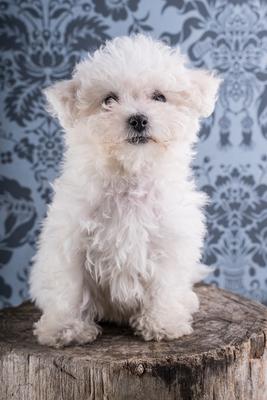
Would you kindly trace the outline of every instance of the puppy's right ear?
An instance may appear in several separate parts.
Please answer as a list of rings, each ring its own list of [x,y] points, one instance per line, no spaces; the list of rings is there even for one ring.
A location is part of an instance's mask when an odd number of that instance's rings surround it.
[[[47,88],[43,91],[45,95],[48,102],[48,111],[54,116],[58,118],[61,124],[65,128],[72,127],[78,112],[77,107],[77,99],[78,83],[76,79],[61,81],[56,83],[52,86]]]

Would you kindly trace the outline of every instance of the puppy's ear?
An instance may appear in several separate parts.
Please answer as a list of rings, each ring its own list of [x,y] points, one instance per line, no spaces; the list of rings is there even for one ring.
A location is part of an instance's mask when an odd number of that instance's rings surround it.
[[[222,80],[210,72],[203,70],[188,70],[190,77],[190,85],[189,89],[186,93],[185,98],[187,100],[187,104],[198,113],[200,117],[207,117],[211,115],[214,110],[217,98],[218,90]]]
[[[48,102],[48,110],[52,115],[57,117],[64,128],[73,126],[73,122],[74,122],[78,112],[77,107],[77,99],[78,83],[76,79],[61,81],[56,83],[52,86],[47,88],[43,91],[45,95]]]

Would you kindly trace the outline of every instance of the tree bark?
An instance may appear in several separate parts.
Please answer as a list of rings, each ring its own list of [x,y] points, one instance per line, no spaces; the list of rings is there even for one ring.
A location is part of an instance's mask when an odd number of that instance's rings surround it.
[[[266,344],[267,322],[267,307],[257,303],[209,286],[202,285],[196,288],[201,304],[200,311],[194,315],[194,334],[169,342],[145,342],[140,338],[134,336],[129,328],[103,324],[103,335],[92,344],[81,346],[73,346],[63,349],[55,349],[38,345],[32,334],[32,324],[39,318],[40,313],[31,303],[27,302],[16,308],[6,309],[0,312],[0,400],[7,400],[140,400],[180,400],[267,400],[267,355]]]

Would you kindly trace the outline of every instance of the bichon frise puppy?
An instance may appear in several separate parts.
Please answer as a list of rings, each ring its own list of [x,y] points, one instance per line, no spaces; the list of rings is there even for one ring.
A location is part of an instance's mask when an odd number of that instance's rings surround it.
[[[30,295],[44,314],[34,327],[39,343],[58,347],[74,343],[81,344],[94,341],[101,331],[96,321],[106,320],[127,323],[146,340],[176,339],[191,332],[192,315],[198,308],[198,299],[192,289],[193,283],[201,279],[203,270],[200,263],[205,226],[202,208],[206,201],[205,195],[197,191],[190,168],[193,153],[192,145],[196,142],[200,117],[208,117],[213,111],[220,79],[205,71],[188,69],[179,51],[143,35],[115,38],[78,65],[71,80],[59,82],[45,91],[52,113],[57,116],[65,131],[66,151],[61,175],[54,185],[55,194],[42,230],[38,250],[30,277]]]

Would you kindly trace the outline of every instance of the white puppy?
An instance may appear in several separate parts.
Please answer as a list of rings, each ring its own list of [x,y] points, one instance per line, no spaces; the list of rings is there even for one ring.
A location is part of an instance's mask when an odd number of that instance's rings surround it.
[[[197,138],[200,117],[207,117],[212,113],[220,80],[206,71],[188,69],[179,51],[145,36],[139,35],[132,37],[121,37],[109,42],[78,65],[71,80],[57,83],[45,91],[52,112],[59,120],[65,131],[66,149],[62,173],[54,186],[55,195],[44,224],[30,280],[30,295],[44,314],[34,327],[40,343],[58,347],[74,343],[82,344],[93,341],[101,331],[96,321],[105,320],[127,323],[146,340],[174,339],[191,332],[191,316],[198,308],[198,299],[192,288],[193,283],[201,279],[203,271],[199,263],[205,230],[202,208],[206,201],[205,195],[197,191],[191,174],[190,163],[194,153],[192,147]]]

